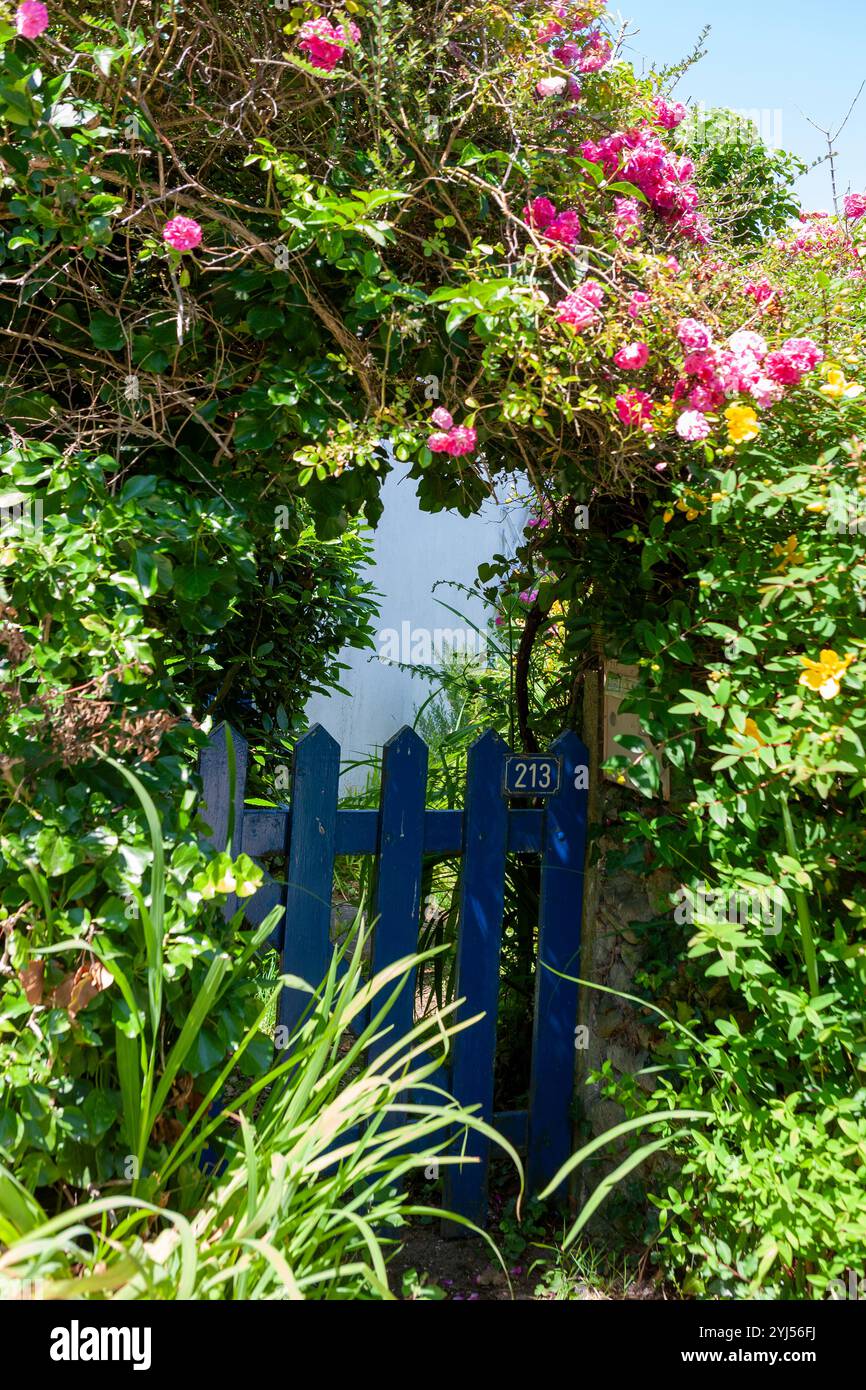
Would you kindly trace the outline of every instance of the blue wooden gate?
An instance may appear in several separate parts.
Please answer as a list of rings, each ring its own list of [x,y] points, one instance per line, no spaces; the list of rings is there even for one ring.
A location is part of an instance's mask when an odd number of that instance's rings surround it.
[[[379,810],[339,809],[340,747],[324,728],[317,725],[296,744],[289,806],[272,810],[244,807],[248,751],[245,739],[233,732],[235,805],[229,808],[229,743],[221,726],[201,760],[206,816],[216,844],[224,848],[232,824],[232,854],[286,856],[286,884],[267,878],[259,892],[243,904],[248,919],[258,925],[276,905],[286,909],[272,942],[281,953],[283,971],[318,985],[327,975],[333,948],[330,932],[334,865],[338,855],[373,855],[377,857],[372,958],[374,972],[417,950],[420,925],[423,856],[462,856],[456,997],[464,999],[458,1018],[484,1013],[479,1023],[454,1037],[449,1089],[462,1104],[479,1106],[478,1114],[526,1154],[528,1190],[541,1190],[571,1153],[573,1077],[578,988],[552,971],[578,976],[588,804],[588,752],[574,732],[562,733],[548,754],[534,759],[515,756],[493,730],[481,735],[469,749],[464,811],[426,809],[427,747],[413,729],[405,727],[384,745]],[[494,1068],[506,854],[539,854],[541,884],[529,1109],[494,1114]],[[481,1224],[485,1218],[489,1142],[472,1130],[466,1151],[479,1161],[449,1168],[447,1207]],[[309,1000],[300,991],[283,990],[279,1021],[292,1031]],[[413,1026],[414,989],[404,989],[391,1017],[396,1036]],[[235,899],[226,905],[229,914],[241,906]]]

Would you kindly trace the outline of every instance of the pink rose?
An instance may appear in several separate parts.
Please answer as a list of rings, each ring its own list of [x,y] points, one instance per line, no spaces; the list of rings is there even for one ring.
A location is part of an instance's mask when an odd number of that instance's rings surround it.
[[[194,249],[202,243],[202,228],[197,221],[180,215],[171,219],[165,226],[162,233],[163,240],[176,250],[183,252]]]
[[[335,26],[324,17],[307,21],[300,27],[298,47],[306,54],[311,65],[325,72],[330,72],[340,63],[349,44],[360,41],[360,31],[354,22],[350,22],[347,29],[340,25]]]
[[[545,230],[544,234],[547,239],[561,244],[566,247],[574,246],[580,235],[580,224],[577,212],[573,210],[567,210],[560,213]]]
[[[613,360],[618,367],[624,370],[639,370],[645,366],[649,357],[649,348],[645,342],[637,342],[625,346],[616,353]]]
[[[599,71],[607,65],[612,55],[612,45],[606,37],[597,32],[590,37],[581,54],[578,65],[579,69],[582,73],[594,73]]]
[[[580,46],[575,41],[568,41],[555,48],[552,53],[553,59],[566,67],[571,67],[576,64],[581,54]]]
[[[678,323],[677,332],[680,343],[689,353],[706,351],[712,344],[712,334],[710,329],[703,323],[693,318],[684,318]]]
[[[763,374],[759,372],[751,381],[748,388],[751,395],[760,409],[766,409],[778,403],[784,397],[784,387]]]
[[[614,226],[614,234],[617,239],[629,244],[638,239],[642,223],[640,207],[636,199],[631,198],[617,197],[615,201],[616,220]]]
[[[475,450],[477,442],[477,431],[473,428],[461,426],[452,428],[448,436],[448,445],[445,451],[451,456],[455,457],[468,454]]]
[[[450,436],[447,432],[441,431],[437,431],[429,435],[427,442],[427,447],[434,453],[444,452],[449,452]]]
[[[653,402],[649,395],[644,391],[632,389],[619,395],[615,398],[615,407],[620,420],[626,426],[642,429],[645,433],[651,433],[653,429],[650,417],[652,412]]]
[[[846,195],[844,202],[844,207],[845,217],[850,221],[857,221],[866,214],[866,195],[858,193]]]
[[[748,281],[744,288],[745,293],[760,307],[770,303],[776,295],[776,291],[768,279],[764,277],[760,281]]]
[[[555,305],[557,321],[565,324],[580,333],[598,321],[599,317],[598,311],[603,301],[605,292],[602,286],[596,281],[588,280],[577,290],[572,292]]]
[[[453,418],[449,412],[443,407],[438,407],[433,410],[431,418],[433,423],[439,429],[446,431],[452,430],[453,424]]]
[[[678,419],[676,426],[676,432],[683,439],[690,442],[698,442],[707,438],[711,432],[711,428],[706,416],[699,411],[694,409],[683,412]]]
[[[645,292],[636,291],[631,296],[629,302],[627,311],[630,317],[634,319],[639,319],[643,317],[643,313],[646,308],[651,302],[651,296]]]
[[[691,390],[688,395],[689,402],[695,411],[705,413],[719,408],[726,398],[723,390],[705,385],[699,385]]]
[[[605,295],[604,287],[598,282],[593,280],[586,280],[581,286],[578,292],[582,298],[596,308],[600,308],[603,302]]]
[[[766,356],[768,349],[765,339],[759,334],[751,330],[740,330],[731,335],[728,340],[728,347],[739,357],[748,356],[753,357],[760,361]]]
[[[542,231],[552,223],[556,216],[556,209],[552,202],[545,197],[541,196],[536,198],[523,208],[523,216],[528,225]]]
[[[16,12],[15,21],[18,35],[28,39],[34,39],[40,36],[47,28],[49,24],[49,14],[46,6],[38,0],[23,0]]]
[[[797,385],[804,375],[813,370],[824,359],[824,353],[811,339],[787,339],[781,348],[767,356],[763,364],[764,373],[773,381],[783,385]]]
[[[571,294],[567,296],[556,305],[556,311],[557,321],[570,327],[579,334],[599,320],[599,315],[594,307],[578,295]]]
[[[668,103],[663,97],[657,97],[654,102],[654,110],[658,123],[666,129],[673,130],[686,118],[687,108],[681,103]]]
[[[566,91],[568,84],[566,78],[561,76],[551,76],[539,80],[536,85],[535,90],[537,95],[541,98],[545,98],[562,95]]]
[[[546,22],[544,27],[537,32],[536,42],[542,45],[563,32],[563,25],[555,20],[551,19]]]

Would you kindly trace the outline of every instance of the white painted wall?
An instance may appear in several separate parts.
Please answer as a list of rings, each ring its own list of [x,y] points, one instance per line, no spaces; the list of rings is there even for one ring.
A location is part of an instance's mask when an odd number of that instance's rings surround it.
[[[520,542],[528,515],[525,503],[502,500],[490,500],[477,515],[466,519],[452,512],[430,513],[420,510],[413,481],[407,478],[407,466],[397,463],[383,485],[384,512],[373,537],[372,582],[381,595],[378,633],[389,629],[401,633],[404,624],[417,633],[465,626],[443,604],[448,604],[484,630],[494,613],[481,601],[439,584],[443,580],[474,584],[478,565],[499,552],[511,556]],[[348,666],[340,683],[351,693],[314,696],[307,708],[308,724],[321,723],[341,745],[343,763],[368,754],[405,724],[411,724],[419,707],[430,694],[430,683],[419,675],[380,660],[377,653],[346,650],[342,657]],[[343,788],[364,784],[366,775],[364,771],[344,775]]]

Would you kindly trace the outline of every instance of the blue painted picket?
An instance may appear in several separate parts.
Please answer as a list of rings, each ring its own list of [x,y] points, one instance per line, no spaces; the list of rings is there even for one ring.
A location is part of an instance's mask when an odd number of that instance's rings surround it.
[[[588,751],[575,733],[564,732],[549,751],[559,764],[558,788],[538,805],[524,806],[514,792],[516,773],[505,742],[491,730],[479,737],[469,751],[464,811],[426,809],[427,747],[412,729],[402,728],[384,747],[380,804],[377,810],[340,809],[338,805],[340,746],[318,725],[295,745],[290,805],[271,810],[243,806],[249,750],[243,737],[221,726],[203,756],[204,812],[216,847],[253,856],[280,854],[287,864],[285,885],[266,876],[261,890],[244,904],[247,919],[258,925],[277,904],[286,909],[271,941],[281,954],[282,971],[318,986],[327,973],[333,949],[330,934],[334,863],[340,854],[375,856],[372,964],[376,971],[416,951],[420,927],[422,870],[425,856],[462,856],[457,954],[458,1019],[483,1015],[474,1026],[455,1035],[448,1085],[452,1094],[526,1153],[529,1191],[540,1191],[570,1154],[578,987],[560,976],[578,975],[588,803]],[[506,855],[536,852],[541,862],[538,950],[529,1109],[495,1114],[493,1089]],[[471,1161],[447,1169],[446,1205],[479,1225],[485,1220],[489,1141],[472,1130],[465,1150]],[[405,985],[391,1017],[391,1038],[408,1031],[413,1021],[414,983]],[[308,994],[285,988],[278,1020],[292,1030],[309,1003]],[[230,777],[230,748],[234,749],[234,773]]]

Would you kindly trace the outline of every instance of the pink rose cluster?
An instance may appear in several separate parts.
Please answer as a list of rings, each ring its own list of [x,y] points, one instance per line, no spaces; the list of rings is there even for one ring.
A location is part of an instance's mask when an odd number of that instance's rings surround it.
[[[858,193],[846,195],[844,202],[844,210],[846,219],[850,222],[856,222],[866,214],[866,194]]]
[[[331,72],[342,60],[348,45],[357,43],[361,36],[358,26],[353,22],[349,22],[348,26],[334,25],[323,17],[305,22],[300,28],[298,46],[308,57],[311,64],[322,71]]]
[[[857,247],[845,230],[825,211],[800,214],[800,228],[789,238],[779,238],[773,244],[775,249],[790,256],[807,260],[818,259],[830,254],[843,263],[852,262],[854,267],[848,266],[855,275],[862,274]]]
[[[600,71],[610,62],[613,50],[610,40],[600,32],[596,32],[591,36],[582,51],[577,64],[580,73],[589,74]]]
[[[202,241],[202,229],[199,223],[193,219],[179,215],[167,222],[162,233],[163,240],[174,249],[180,252],[185,252],[199,246]]]
[[[570,327],[579,334],[600,320],[599,312],[605,296],[604,288],[597,281],[589,280],[563,298],[555,307],[557,321]]]
[[[775,382],[786,386],[797,386],[804,376],[815,369],[824,358],[824,352],[809,338],[792,338],[785,341],[780,349],[768,354],[764,362],[764,369],[769,377]]]
[[[558,213],[553,203],[544,196],[536,198],[523,208],[523,216],[527,224],[540,232],[546,240],[560,244],[566,247],[573,247],[579,239],[581,229],[577,212],[572,209],[562,211]]]
[[[560,4],[554,8],[555,18],[550,18],[537,33],[537,42],[541,45],[555,44],[550,55],[558,63],[567,68],[575,68],[582,73],[595,73],[604,68],[611,59],[613,48],[609,39],[599,29],[587,36],[580,32],[592,26],[604,8],[603,3],[589,4]],[[581,35],[577,39],[567,35]]]
[[[693,441],[703,440],[711,432],[705,414],[719,409],[728,398],[748,395],[760,409],[769,408],[783,398],[786,387],[795,386],[822,361],[824,353],[811,339],[791,338],[771,353],[764,338],[752,330],[741,330],[731,335],[725,345],[715,345],[710,327],[693,318],[683,318],[678,325],[678,337],[685,354],[684,371],[673,392],[674,401],[687,399],[689,408],[680,415],[676,428],[682,438]]]
[[[687,108],[681,103],[669,103],[662,97],[657,97],[653,104],[657,123],[667,130],[672,130],[677,128],[687,116]]]
[[[23,0],[16,11],[15,20],[17,34],[21,37],[32,39],[39,37],[49,26],[49,15],[47,7],[39,0]]]
[[[756,281],[749,281],[745,284],[744,291],[747,296],[752,299],[761,311],[765,313],[770,304],[778,300],[778,292],[767,278],[764,277]]]
[[[707,218],[699,209],[699,193],[693,182],[695,164],[689,157],[672,154],[651,127],[645,126],[631,131],[615,133],[597,142],[588,140],[581,147],[582,156],[594,163],[601,163],[608,178],[621,177],[639,188],[655,211],[684,237],[698,244],[708,244],[712,230]]]
[[[454,457],[472,453],[477,445],[477,430],[463,426],[455,426],[452,415],[444,408],[438,406],[432,413],[431,421],[436,428],[427,439],[427,446],[433,453],[444,453]]]

